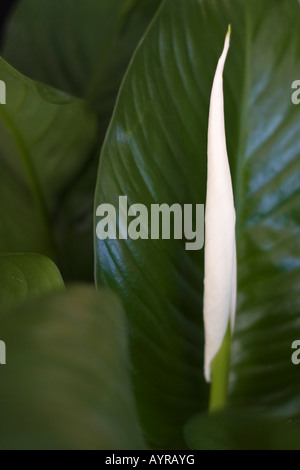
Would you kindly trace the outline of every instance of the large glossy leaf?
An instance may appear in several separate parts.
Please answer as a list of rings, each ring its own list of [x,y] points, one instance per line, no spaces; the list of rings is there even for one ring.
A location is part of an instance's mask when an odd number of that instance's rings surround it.
[[[60,274],[57,268],[53,262],[44,256],[36,254],[0,254],[0,310],[7,310],[17,305],[27,299],[45,294],[52,291],[63,289],[64,283]]]
[[[300,426],[278,419],[273,418],[263,415],[256,410],[255,413],[241,409],[236,409],[210,415],[206,414],[200,414],[193,417],[185,427],[185,434],[187,442],[190,448],[196,450],[300,450]]]
[[[106,449],[141,449],[143,445],[136,418],[131,387],[128,372],[127,336],[122,309],[119,303],[113,295],[105,291],[97,293],[89,287],[77,287],[65,292],[53,294],[26,303],[7,314],[1,313],[1,339],[6,342],[7,364],[0,367],[0,400],[2,410],[0,424],[0,449]]]
[[[216,64],[221,53],[228,24],[232,25],[231,44],[224,75],[227,138],[237,211],[238,287],[237,323],[234,336],[230,396],[231,402],[256,405],[269,408],[284,415],[296,415],[299,411],[299,371],[290,362],[291,342],[300,334],[299,295],[300,269],[299,218],[300,190],[300,109],[291,103],[291,84],[300,74],[300,6],[296,0],[218,0],[166,0],[137,51],[124,81],[102,153],[98,179],[96,204],[111,203],[117,208],[119,195],[127,195],[129,204],[142,203],[149,207],[154,203],[205,203],[206,175],[206,142],[209,99]],[[202,301],[203,265],[203,252],[185,252],[183,241],[175,240],[96,240],[97,266],[97,282],[112,287],[123,298],[131,326],[131,353],[135,366],[134,377],[140,415],[149,439],[159,445],[169,445],[177,441],[181,423],[194,410],[207,408],[207,387],[203,381]]]
[[[37,252],[45,254],[57,261],[60,268],[65,271],[65,263],[63,247],[68,241],[57,228],[57,221],[66,196],[88,164],[95,148],[97,126],[95,117],[85,102],[30,80],[18,72],[1,59],[0,64],[0,76],[6,85],[6,105],[1,105],[0,113],[0,252]],[[76,224],[68,239],[75,238],[82,230],[80,223]],[[72,268],[77,262],[75,249],[69,260]],[[78,205],[76,213],[78,218],[81,214],[81,209]]]

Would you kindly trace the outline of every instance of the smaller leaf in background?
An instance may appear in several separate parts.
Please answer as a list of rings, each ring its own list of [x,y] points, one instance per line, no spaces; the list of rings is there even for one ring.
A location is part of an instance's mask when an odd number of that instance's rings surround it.
[[[101,137],[103,137],[112,113],[119,86],[134,51],[162,0],[85,0],[84,4],[79,0],[50,0],[27,0],[19,2],[7,26],[3,52],[4,58],[21,71],[32,78],[60,89],[79,97],[87,99],[97,111],[101,122]]]
[[[223,71],[230,43],[230,26],[226,36],[223,52],[218,63],[213,83],[210,104],[208,131],[207,189],[205,219],[205,259],[204,282],[204,301],[203,305],[204,313],[205,343],[205,363],[204,368],[206,381],[211,381],[211,364],[222,344],[231,318],[231,324],[233,328],[236,304],[236,253],[235,230],[235,213],[231,178],[227,152],[224,117],[223,78]]]
[[[45,294],[49,292],[59,290],[64,288],[64,283],[57,267],[52,261],[44,256],[37,254],[0,254],[0,310],[5,310],[14,307],[28,298],[30,298]]]
[[[7,364],[0,369],[0,401],[1,405],[0,436],[0,449],[77,449],[101,449],[105,450],[142,449],[143,443],[136,416],[128,371],[127,334],[122,308],[115,296],[103,289],[96,293],[93,288],[78,286],[63,292],[55,293],[24,303],[16,309],[1,313],[1,338],[6,342],[7,356]]]
[[[300,426],[286,421],[263,415],[257,410],[231,409],[219,413],[209,414],[200,414],[193,417],[188,423],[185,428],[185,434],[187,443],[190,449],[197,450],[300,450]]]
[[[86,152],[86,164],[80,173],[67,188],[64,200],[60,201],[55,222],[62,271],[66,279],[93,281],[93,203],[100,149],[112,114],[120,84],[134,51],[162,0],[85,0],[84,5],[81,0],[26,0],[18,3],[9,20],[4,38],[3,56],[15,67],[27,76],[89,101],[98,116],[97,145],[92,153]],[[82,132],[74,125],[74,134],[79,142],[84,140],[82,136],[85,126],[83,125]],[[75,166],[78,149],[75,153],[72,162]],[[94,129],[91,122],[90,129]]]
[[[64,93],[28,79],[1,59],[0,64],[0,77],[6,83],[7,97],[7,104],[0,109],[0,252],[36,252],[48,256],[56,262],[62,273],[67,272],[71,278],[73,271],[79,272],[78,263],[92,276],[93,268],[91,260],[92,246],[85,244],[87,256],[78,260],[76,249],[65,259],[64,246],[90,229],[74,223],[71,230],[62,233],[58,222],[64,202],[71,190],[76,193],[76,183],[89,164],[96,147],[97,125],[96,118],[87,103]],[[82,217],[82,208],[77,205],[73,210],[73,218]],[[84,265],[88,259],[88,268]]]

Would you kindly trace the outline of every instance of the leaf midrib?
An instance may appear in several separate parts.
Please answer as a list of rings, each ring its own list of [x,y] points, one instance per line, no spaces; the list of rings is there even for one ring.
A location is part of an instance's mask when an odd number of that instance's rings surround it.
[[[243,167],[245,151],[246,151],[247,138],[246,128],[247,130],[247,111],[250,92],[251,78],[250,72],[251,68],[252,34],[251,35],[252,27],[252,20],[250,10],[247,3],[245,10],[245,52],[244,73],[241,100],[241,109],[238,130],[238,140],[236,157],[235,162],[236,162],[235,181],[235,199],[236,215],[237,225],[236,223],[237,240],[239,237],[240,227],[239,223],[242,203],[243,198],[242,195],[244,191],[243,182]]]

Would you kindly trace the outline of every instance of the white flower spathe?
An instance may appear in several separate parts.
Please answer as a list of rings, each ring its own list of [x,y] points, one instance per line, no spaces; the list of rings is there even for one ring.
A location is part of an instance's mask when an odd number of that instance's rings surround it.
[[[230,321],[232,329],[234,324],[236,304],[236,252],[235,229],[235,212],[231,177],[226,144],[224,113],[223,82],[223,71],[230,43],[230,26],[225,39],[224,48],[216,69],[211,95],[209,113],[207,163],[207,185],[205,219],[205,260],[204,283],[204,318],[205,340],[204,374],[207,381],[211,381],[211,363],[221,346]]]

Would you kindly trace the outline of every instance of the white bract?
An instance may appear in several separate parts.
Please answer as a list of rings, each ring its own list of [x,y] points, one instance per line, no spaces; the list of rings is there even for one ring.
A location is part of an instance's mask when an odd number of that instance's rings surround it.
[[[204,368],[206,381],[211,381],[211,363],[221,346],[230,321],[231,328],[233,328],[236,304],[236,253],[235,230],[235,214],[232,185],[226,145],[224,114],[223,83],[223,72],[230,42],[230,27],[225,39],[224,49],[218,63],[213,83],[210,102],[208,133],[207,193],[206,198],[205,225],[205,262],[204,285],[204,316],[205,338],[205,351]]]

